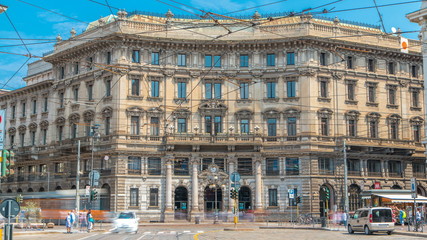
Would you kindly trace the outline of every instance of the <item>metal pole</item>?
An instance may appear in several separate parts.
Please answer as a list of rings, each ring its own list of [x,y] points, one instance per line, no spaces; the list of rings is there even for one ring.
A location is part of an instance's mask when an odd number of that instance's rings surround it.
[[[78,140],[77,158],[77,164],[76,181],[76,216],[77,214],[76,218],[79,218],[80,202],[80,197],[79,192],[80,186],[79,188],[80,180],[80,144],[80,140]],[[76,222],[79,224],[79,221]]]
[[[344,167],[344,212],[346,215],[346,220],[348,215],[349,210],[349,206],[348,189],[348,175],[347,156],[346,145],[346,141],[344,138],[343,143],[343,149],[344,157],[343,155]]]
[[[47,173],[48,181],[48,189],[47,189],[49,193],[50,189],[50,173],[48,169]]]
[[[217,187],[215,184],[215,211],[214,224],[218,223],[217,222],[217,215],[218,217],[217,212]]]
[[[93,132],[92,139],[92,144],[91,159],[91,173],[93,172],[93,168],[94,162],[93,164],[94,158],[94,144],[95,132]],[[91,176],[90,181],[90,186],[92,190],[93,184],[93,176]],[[92,129],[95,130],[95,128]]]

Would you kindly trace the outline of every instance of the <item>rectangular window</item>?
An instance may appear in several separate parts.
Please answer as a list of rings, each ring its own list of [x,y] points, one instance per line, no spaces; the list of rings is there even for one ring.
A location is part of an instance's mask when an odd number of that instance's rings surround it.
[[[131,174],[141,174],[141,157],[129,156],[128,159],[128,173]]]
[[[15,119],[16,117],[16,106],[14,105],[13,107],[12,105],[11,114],[12,119]]]
[[[159,65],[159,54],[160,56],[159,52],[152,52],[151,55],[151,64],[154,65]]]
[[[88,59],[88,63],[87,70],[92,70],[93,66],[93,57],[89,57]]]
[[[348,122],[348,135],[353,137],[357,136],[356,131],[356,120],[354,119],[349,119]]]
[[[159,97],[159,81],[156,81],[152,80],[151,83],[151,97]]]
[[[378,122],[374,120],[370,120],[369,123],[369,128],[370,138],[378,138]]]
[[[202,161],[202,171],[207,170],[209,165],[211,164],[215,164],[215,165],[219,166],[219,169],[225,171],[224,165],[225,167],[225,162],[223,158],[203,158]]]
[[[276,98],[276,82],[268,82],[266,83],[267,89],[267,98]]]
[[[326,80],[321,80],[320,83],[320,97],[325,98],[329,97],[328,96],[328,81]]]
[[[245,176],[250,176],[253,174],[252,169],[252,159],[250,158],[239,158],[237,159],[238,163],[237,170],[240,175]]]
[[[93,85],[89,85],[87,86],[88,96],[88,100],[91,101],[93,100]]]
[[[105,95],[106,97],[111,96],[111,80],[107,80],[105,83],[105,87],[106,91]]]
[[[299,159],[297,158],[286,158],[285,167],[286,171],[286,175],[299,175]]]
[[[415,90],[414,89],[411,93],[412,97],[412,107],[420,107],[419,100],[419,91]]]
[[[240,67],[249,67],[249,56],[247,55],[240,55]]]
[[[413,176],[416,177],[421,178],[425,178],[425,169],[426,167],[424,163],[413,163]]]
[[[297,120],[296,117],[288,117],[287,120],[287,132],[288,136],[296,136],[297,134],[296,124]]]
[[[174,162],[174,175],[181,176],[185,176],[189,175],[189,159],[187,158],[176,158]]]
[[[45,145],[47,144],[47,129],[42,129],[42,144]]]
[[[417,142],[420,142],[421,140],[421,126],[419,125],[414,125],[412,126],[413,130],[413,140]]]
[[[33,100],[32,104],[33,102],[32,111],[33,109],[32,114],[36,114],[37,112],[37,100]]]
[[[270,118],[268,119],[267,120],[268,136],[276,136],[277,130],[277,119],[275,118]]]
[[[31,146],[35,146],[36,142],[36,132],[35,131],[31,131]]]
[[[185,98],[187,97],[187,83],[185,82],[178,82],[178,98],[186,99]]]
[[[177,128],[178,132],[179,133],[186,133],[187,131],[187,119],[185,118],[178,118],[177,122],[179,123],[177,123],[178,127],[177,125],[178,129]]]
[[[375,63],[374,59],[368,59],[368,71],[371,72],[375,72]]]
[[[131,116],[131,134],[134,135],[139,135],[140,133],[140,117],[138,116]]]
[[[360,173],[360,160],[356,159],[350,159],[348,160],[348,164],[347,168],[348,166],[349,175],[359,175]]]
[[[349,69],[353,69],[354,67],[353,61],[353,57],[352,56],[348,56],[347,59],[347,68]]]
[[[205,67],[209,67],[209,68],[213,66],[212,63],[212,55],[205,55]]]
[[[149,206],[152,207],[158,207],[159,203],[158,198],[158,188],[150,188],[149,202]]]
[[[325,52],[321,52],[320,55],[320,65],[322,66],[326,66],[327,64],[327,54]]]
[[[105,120],[105,135],[109,135],[110,133],[110,127],[111,121],[110,117],[106,117]]]
[[[75,124],[71,124],[71,138],[77,138],[78,129],[77,128],[77,124],[73,123]]]
[[[222,84],[220,83],[214,83],[214,95],[215,99],[220,99],[222,98],[221,87],[222,89]]]
[[[111,64],[111,52],[107,52],[106,55],[106,64]]]
[[[267,66],[275,66],[275,54],[267,54]]]
[[[79,62],[75,62],[74,65],[74,73],[75,75],[79,74]]]
[[[131,95],[135,96],[139,96],[140,94],[140,80],[138,79],[132,79],[131,82]]]
[[[368,88],[368,102],[373,103],[375,103],[376,99],[376,87],[371,85],[369,85]]]
[[[22,117],[25,117],[26,115],[26,103],[22,103]]]
[[[212,117],[210,116],[205,116],[205,132],[207,133],[211,133],[212,135]]]
[[[388,100],[390,105],[395,105],[396,103],[396,89],[393,87],[392,87],[388,89]]]
[[[130,201],[129,206],[133,207],[137,207],[139,204],[139,189],[137,188],[130,188]]]
[[[177,56],[178,58],[178,62],[177,60],[178,64],[176,65],[183,67],[185,67],[187,65],[186,60],[186,54],[178,54]]]
[[[140,51],[138,50],[133,50],[132,53],[132,63],[140,63]]]
[[[159,158],[152,157],[148,158],[148,175],[161,175],[161,159]]]
[[[398,123],[396,122],[391,122],[390,125],[390,138],[393,139],[398,139]]]
[[[65,67],[61,67],[60,70],[60,79],[63,79],[65,76]]]
[[[44,99],[43,108],[43,112],[47,112],[48,110],[48,99],[46,96]]]
[[[250,130],[249,130],[250,128],[249,123],[249,119],[241,119],[240,122],[240,132],[243,133],[249,134]]]
[[[55,163],[55,173],[63,173],[64,171],[64,163],[60,162],[61,163]]]
[[[287,97],[289,98],[296,97],[296,81],[289,81],[285,82],[287,83]]]
[[[63,126],[58,126],[57,131],[58,129],[58,141],[62,141],[63,139]]]
[[[215,68],[220,68],[221,66],[221,56],[217,55],[218,56],[214,56],[214,64],[213,64]]]
[[[287,52],[287,65],[295,65],[295,53],[293,52]]]
[[[278,206],[277,193],[277,189],[268,189],[269,202],[269,206],[272,207],[276,207]]]
[[[73,91],[73,100],[77,102],[79,97],[79,89],[78,88],[74,88]]]
[[[388,73],[391,74],[395,74],[395,66],[394,62],[389,62],[388,65]]]
[[[11,146],[14,145],[15,141],[14,142],[15,138],[15,135],[10,135],[10,144]]]
[[[160,129],[159,118],[157,117],[151,117],[150,121],[151,135],[155,136],[159,136],[160,134]]]
[[[221,133],[223,132],[222,125],[222,117],[220,116],[215,116],[214,119],[214,124],[215,136],[217,133]]]
[[[245,82],[246,83],[240,83],[240,99],[248,99],[249,97],[249,83]]]
[[[333,160],[329,158],[319,158],[318,160],[318,164],[319,174],[324,175],[333,175],[334,173],[334,171]]]
[[[276,158],[267,158],[266,161],[266,175],[271,176],[275,176],[279,175],[280,172],[279,167],[279,160]]]
[[[411,68],[411,76],[414,78],[418,78],[418,70],[416,69],[418,69],[416,65],[412,65]]]
[[[389,176],[394,177],[401,177],[402,171],[402,165],[400,161],[388,161],[388,164]]]
[[[222,89],[222,84],[220,83],[205,83],[205,99],[210,99],[214,98],[216,99],[220,99],[222,98],[221,87]]]
[[[64,92],[60,92],[59,95],[59,106],[60,108],[64,108]]]
[[[217,55],[215,56],[209,55],[205,55],[205,67],[210,67],[208,68],[212,67],[219,68],[221,67],[221,56]]]
[[[327,118],[321,118],[321,135],[326,136],[330,135],[329,134],[329,119]]]
[[[350,82],[348,83],[347,84],[347,100],[354,101],[355,99],[355,83],[351,82]]]

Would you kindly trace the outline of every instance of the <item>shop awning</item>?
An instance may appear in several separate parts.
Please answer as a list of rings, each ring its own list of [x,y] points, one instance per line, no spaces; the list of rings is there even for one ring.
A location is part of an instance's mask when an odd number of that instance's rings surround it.
[[[411,194],[389,194],[384,193],[380,194],[372,194],[383,198],[391,199],[389,200],[394,203],[413,203],[414,201],[414,200],[411,196]],[[421,196],[419,196],[415,199],[417,203],[427,203],[427,197]]]

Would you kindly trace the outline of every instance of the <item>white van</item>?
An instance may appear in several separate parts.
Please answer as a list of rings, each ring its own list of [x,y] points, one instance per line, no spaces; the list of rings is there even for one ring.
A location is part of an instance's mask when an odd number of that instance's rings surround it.
[[[375,207],[373,208],[365,208],[359,209],[355,212],[353,216],[351,216],[348,222],[347,228],[349,233],[351,234],[357,231],[365,232],[368,236],[374,232],[386,232],[390,235],[395,229],[395,224],[391,208],[381,207]]]

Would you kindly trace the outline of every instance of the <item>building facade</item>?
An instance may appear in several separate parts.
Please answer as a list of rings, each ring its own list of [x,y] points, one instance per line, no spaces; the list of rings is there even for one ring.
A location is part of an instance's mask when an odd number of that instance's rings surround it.
[[[93,168],[101,172],[98,187],[103,190],[99,200],[93,207],[111,211],[134,210],[145,219],[153,221],[169,221],[175,219],[192,219],[196,216],[209,218],[216,207],[225,217],[232,209],[230,173],[237,172],[241,175],[238,205],[241,211],[260,213],[287,213],[296,209],[296,202],[288,196],[289,189],[301,198],[300,211],[322,216],[329,209],[342,210],[344,203],[344,150],[347,154],[350,211],[361,206],[360,191],[375,188],[409,189],[411,176],[419,179],[419,193],[425,196],[427,187],[424,148],[421,142],[424,137],[424,98],[422,60],[419,41],[409,40],[409,53],[400,52],[400,35],[387,35],[374,27],[305,15],[292,17],[262,18],[257,12],[253,17],[239,21],[223,18],[217,23],[207,19],[200,20],[175,18],[170,11],[163,17],[121,11],[115,16],[104,17],[90,24],[84,33],[76,36],[74,30],[67,41],[58,36],[54,50],[39,61],[30,64],[26,87],[0,95],[0,106],[7,111],[6,148],[15,150],[15,173],[2,180],[1,191],[8,194],[71,189],[76,188],[77,142],[81,142],[80,189],[89,184],[88,174]]]

